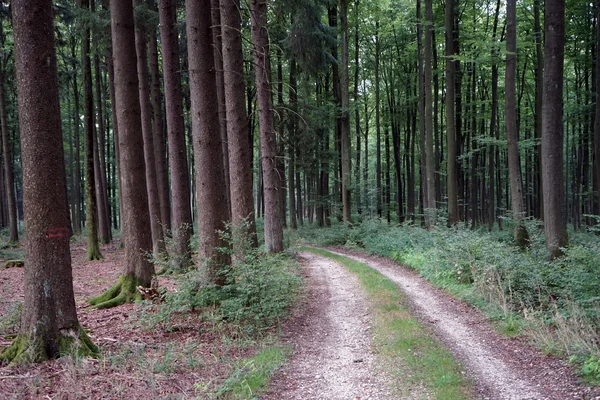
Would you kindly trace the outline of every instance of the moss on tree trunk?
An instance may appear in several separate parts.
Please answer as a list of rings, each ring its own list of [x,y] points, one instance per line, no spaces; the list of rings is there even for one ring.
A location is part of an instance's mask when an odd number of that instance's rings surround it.
[[[0,350],[0,363],[6,363],[10,365],[17,365],[21,364],[45,361],[49,359],[69,355],[76,355],[79,357],[94,357],[98,355],[100,350],[91,340],[81,326],[71,329],[60,329],[57,341],[58,354],[48,354],[47,347],[43,336],[35,336],[33,331],[26,333],[19,334],[10,346]]]
[[[105,292],[95,297],[89,299],[88,303],[92,304],[95,308],[100,309],[109,308],[117,306],[130,302],[141,300],[141,295],[137,290],[137,286],[143,286],[140,281],[132,274],[122,275],[116,284]]]

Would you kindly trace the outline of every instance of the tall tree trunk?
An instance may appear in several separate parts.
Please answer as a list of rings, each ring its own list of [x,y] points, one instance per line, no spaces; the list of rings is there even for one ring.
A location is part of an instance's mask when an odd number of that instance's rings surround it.
[[[534,150],[534,186],[533,190],[534,196],[534,216],[543,220],[543,194],[541,162],[542,115],[543,93],[543,75],[544,61],[542,48],[543,46],[543,34],[540,21],[540,0],[534,0],[533,6],[534,16],[534,28],[536,53],[535,74],[535,108],[534,123],[535,137],[538,142]]]
[[[355,134],[356,138],[356,151],[355,178],[357,213],[362,214],[361,184],[361,143],[360,120],[359,93],[358,95],[359,81],[359,71],[360,63],[359,52],[360,48],[359,37],[359,0],[355,0],[354,10],[355,14],[354,51],[354,89],[353,93],[354,99]]]
[[[118,113],[121,178],[122,176],[123,231],[125,238],[125,262],[123,274],[116,285],[102,294],[87,301],[99,308],[105,308],[115,306],[139,297],[137,286],[150,287],[154,266],[147,258],[146,253],[151,251],[152,245],[150,224],[144,160],[144,154],[139,150],[143,148],[143,142],[137,67],[133,5],[131,1],[110,0],[113,55],[115,78],[115,94]]]
[[[507,29],[506,44],[507,48],[506,63],[505,86],[505,107],[506,129],[508,148],[508,165],[510,177],[510,182],[512,213],[516,222],[514,234],[517,245],[522,248],[529,246],[529,235],[522,221],[524,214],[523,192],[518,143],[519,136],[517,128],[516,101],[517,46],[516,19],[516,0],[507,0]]]
[[[216,83],[219,123],[219,129],[221,136],[222,152],[223,158],[224,176],[226,188],[227,211],[230,216],[231,210],[230,187],[230,177],[229,156],[227,128],[227,122],[224,87],[224,67],[222,37],[222,26],[220,10],[220,0],[211,0],[211,13],[213,42],[216,78]]]
[[[253,248],[258,245],[256,231],[252,189],[252,169],[251,164],[252,148],[248,141],[247,132],[247,119],[245,101],[245,89],[244,80],[240,4],[240,0],[221,0],[220,5],[222,29],[224,76],[224,88],[227,123],[227,133],[229,157],[230,187],[232,224],[242,230],[242,234],[247,235]]]
[[[190,78],[192,125],[197,196],[199,247],[199,255],[206,262],[209,282],[221,286],[227,282],[226,268],[231,262],[229,253],[222,250],[228,246],[221,234],[229,220],[229,209],[227,201],[227,190],[223,160],[222,135],[214,133],[219,131],[219,104],[213,100],[217,98],[216,78],[211,15],[204,11],[210,7],[211,0],[186,1],[186,22]]]
[[[349,107],[349,59],[348,36],[348,0],[340,0],[341,43],[341,60],[342,68],[340,85],[341,93],[342,118],[341,119],[341,140],[342,172],[342,193],[343,219],[345,223],[352,223],[351,204],[351,192],[350,188],[351,182],[351,149],[350,130]]]
[[[147,51],[147,36],[143,21],[136,19],[135,39],[137,62],[137,70],[139,85],[139,92],[143,146],[145,165],[146,184],[148,199],[149,214],[154,258],[158,257],[165,249],[162,220],[161,221],[160,200],[158,190],[156,168],[155,154],[152,124],[152,108],[150,98],[150,88]],[[142,4],[142,0],[135,0],[136,5]]]
[[[96,196],[95,177],[94,162],[95,138],[94,132],[95,128],[95,123],[93,101],[92,76],[90,53],[90,30],[87,28],[83,30],[82,45],[82,61],[84,96],[84,124],[85,146],[85,179],[86,213],[87,249],[87,260],[98,260],[102,259],[102,255],[100,251],[98,235],[98,223],[97,214],[98,208]],[[80,5],[84,8],[89,9],[89,0],[80,0]]]
[[[297,83],[296,79],[297,69],[297,65],[295,59],[290,59],[289,86],[289,105],[291,112],[290,120],[288,152],[289,156],[288,179],[289,191],[290,229],[297,229],[296,201],[295,200],[295,157],[297,145],[297,118],[298,112],[297,89]],[[323,207],[320,205],[320,221],[324,224],[324,218]],[[319,186],[321,186],[321,180],[319,176]]]
[[[542,115],[542,171],[544,207],[544,224],[547,250],[551,259],[557,258],[563,254],[562,249],[568,245],[568,238],[565,209],[563,158],[563,121],[562,117],[565,28],[565,0],[545,0],[545,31],[544,64],[543,104]]]
[[[491,233],[496,217],[496,205],[495,201],[496,185],[496,147],[492,144],[488,144],[488,150],[489,192],[488,197],[488,229]],[[496,135],[498,102],[498,76],[497,53],[493,48],[491,56],[492,58],[491,84],[492,88],[490,131],[490,139],[494,140]],[[500,0],[497,0],[495,15],[494,20],[492,37],[494,42],[496,38],[499,16],[500,4]]]
[[[95,82],[96,108],[98,119],[97,124],[96,137],[94,141],[95,150],[94,151],[94,163],[96,190],[96,196],[98,208],[99,226],[100,239],[103,244],[107,244],[112,240],[112,235],[110,227],[110,215],[108,205],[105,156],[104,146],[105,142],[104,138],[105,132],[104,126],[103,103],[101,84],[100,61],[97,52],[94,58]]]
[[[596,77],[596,101],[594,125],[594,138],[593,142],[594,148],[594,175],[596,190],[600,190],[600,93],[600,51],[598,51],[600,48],[600,0],[598,0],[596,7],[597,12],[596,25]],[[596,201],[600,205],[600,193],[598,193]],[[595,210],[597,214],[600,210]]]
[[[191,265],[190,240],[192,228],[192,218],[190,202],[190,175],[188,167],[184,121],[183,98],[181,83],[180,55],[178,37],[176,25],[176,0],[159,0],[159,13],[164,81],[169,161],[171,176],[172,224],[173,248],[169,250],[172,269],[178,271]]]
[[[23,362],[34,362],[57,357],[66,352],[87,355],[98,352],[78,323],[73,288],[70,250],[68,210],[65,193],[66,181],[62,136],[57,64],[54,37],[52,2],[48,0],[15,0],[11,2],[12,9],[16,60],[16,73],[23,173],[24,222],[27,228],[27,236],[25,240],[24,304],[21,316],[20,333],[11,346],[0,351],[0,360],[16,363]],[[45,61],[40,62],[41,53]]]
[[[381,153],[381,138],[380,115],[380,53],[379,24],[379,20],[376,20],[375,43],[375,92],[376,142],[376,198],[377,214],[380,219],[383,214],[382,191],[382,176]]]
[[[454,12],[455,14],[454,0],[447,0],[445,4],[446,46],[446,123],[447,145],[447,181],[448,203],[448,220],[449,224],[454,225],[459,221],[457,175],[456,161],[457,153],[457,146],[455,112],[455,89],[456,85],[454,56],[456,56],[456,51],[454,47]]]
[[[273,121],[272,98],[270,79],[269,39],[267,28],[267,5],[266,0],[251,0],[250,7],[252,26],[252,35],[256,82],[259,111],[259,123],[261,142],[262,168],[264,183],[265,211],[264,221],[265,227],[265,240],[268,251],[274,253],[281,252],[283,248],[283,225],[278,188],[279,180],[277,173],[277,146]]]
[[[154,135],[153,139],[155,154],[156,171],[160,208],[161,221],[163,225],[163,234],[169,234],[171,227],[171,204],[169,188],[169,182],[166,153],[166,146],[161,94],[157,41],[155,29],[150,29],[149,45],[150,59],[151,92],[152,104],[153,130]]]
[[[425,16],[426,24],[424,46],[424,88],[425,94],[424,98],[425,102],[425,116],[426,162],[426,179],[427,191],[425,216],[426,214],[426,228],[431,229],[435,223],[436,218],[435,213],[436,205],[435,182],[435,169],[433,134],[433,114],[432,110],[433,106],[432,97],[432,51],[433,21],[432,0],[425,0]],[[454,223],[453,218],[449,218],[450,223]]]
[[[13,161],[10,140],[10,132],[8,128],[6,110],[6,102],[4,90],[5,77],[4,74],[4,65],[0,61],[0,123],[2,139],[2,148],[4,172],[4,186],[6,189],[7,210],[10,234],[10,241],[16,244],[19,240],[18,233],[18,224],[16,202],[14,183]],[[0,25],[0,30],[3,28]]]
[[[112,52],[112,47],[111,45],[107,51],[107,65],[109,80],[109,91],[111,103],[113,137],[115,160],[115,164],[117,179],[117,186],[119,195],[118,200],[119,205],[115,214],[119,214],[118,217],[120,225],[122,226],[122,212],[123,208],[122,201],[122,184],[120,162],[119,137],[119,131],[116,103],[114,68]],[[121,240],[123,243],[123,236]]]

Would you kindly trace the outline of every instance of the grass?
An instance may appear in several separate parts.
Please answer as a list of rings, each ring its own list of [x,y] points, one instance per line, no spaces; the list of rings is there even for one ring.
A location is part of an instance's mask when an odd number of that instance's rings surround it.
[[[237,363],[236,367],[233,373],[212,395],[218,398],[235,399],[257,399],[259,394],[266,388],[269,383],[271,377],[274,373],[291,353],[291,348],[279,344],[277,339],[274,344],[267,345],[255,355]]]
[[[374,321],[374,333],[377,352],[388,372],[394,379],[394,389],[400,398],[411,394],[411,389],[419,388],[427,393],[428,397],[436,399],[469,399],[470,385],[463,379],[461,366],[443,345],[433,338],[431,333],[414,317],[410,314],[408,302],[406,298],[394,283],[363,263],[319,249],[303,247],[301,249],[329,258],[347,267],[352,273],[356,274],[367,293],[371,303]]]

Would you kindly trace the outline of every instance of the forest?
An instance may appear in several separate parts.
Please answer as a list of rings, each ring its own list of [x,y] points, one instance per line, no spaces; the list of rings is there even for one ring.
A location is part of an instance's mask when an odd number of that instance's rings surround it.
[[[340,289],[332,282],[341,278],[354,294],[364,291],[374,332],[375,356],[353,356],[364,368],[370,387],[362,396],[399,399],[419,392],[394,372],[396,360],[426,389],[425,398],[557,398],[593,398],[600,390],[600,161],[600,2],[565,0],[297,0],[16,0],[0,2],[0,260],[0,387],[0,397],[54,396],[97,397],[97,392],[156,398],[295,398],[291,388],[315,398],[351,398],[334,384],[297,385],[292,371],[305,363],[308,371],[321,361],[303,360],[302,348],[322,339],[302,343],[304,318],[328,325],[363,323],[318,320]],[[533,392],[537,377],[516,369],[514,388],[495,386],[460,347],[462,338],[426,324],[446,314],[408,289],[417,275],[444,304],[459,300],[476,308],[478,317],[457,310],[456,324],[482,318],[495,342],[506,340],[514,353],[554,375],[555,387]],[[376,383],[374,369],[381,362],[390,382]],[[409,344],[404,349],[377,337],[397,337]],[[76,384],[97,375],[97,389]],[[329,281],[331,296],[320,293],[322,280]],[[483,347],[481,352],[504,353],[508,350]],[[413,325],[423,328],[409,340]],[[413,361],[413,348],[425,354]],[[376,391],[387,386],[391,394]]]

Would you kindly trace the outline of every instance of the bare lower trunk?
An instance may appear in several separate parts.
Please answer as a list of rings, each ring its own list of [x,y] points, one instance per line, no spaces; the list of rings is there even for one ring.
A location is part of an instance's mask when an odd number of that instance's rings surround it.
[[[565,26],[565,0],[546,0],[545,7],[545,37],[544,60],[544,77],[542,123],[542,170],[544,209],[544,223],[546,239],[546,246],[551,260],[563,254],[563,248],[568,245],[568,239],[566,219],[565,198],[563,190],[564,185],[563,158],[563,122],[562,118]]]
[[[264,183],[265,211],[265,238],[267,250],[274,253],[281,252],[283,248],[283,227],[280,203],[280,196],[278,191],[279,179],[277,172],[277,146],[273,121],[272,98],[270,78],[269,40],[267,28],[267,5],[266,0],[251,0],[250,5],[252,24],[252,35],[254,50],[254,57],[259,113],[262,161],[262,167]]]
[[[208,278],[211,283],[221,286],[227,283],[226,271],[230,261],[229,253],[224,250],[227,246],[220,232],[224,231],[229,215],[229,211],[227,201],[221,137],[219,133],[219,124],[218,105],[215,101],[217,94],[213,41],[211,29],[211,15],[203,11],[210,7],[210,0],[201,0],[186,3],[187,37],[188,41],[192,122],[197,197],[199,248],[199,254],[207,266]]]
[[[191,265],[190,243],[192,220],[190,201],[190,175],[188,167],[184,121],[183,98],[181,83],[181,72],[179,60],[179,45],[176,24],[176,2],[172,0],[159,0],[159,10],[165,95],[168,142],[169,164],[171,173],[172,225],[174,248],[170,249],[171,267],[176,270],[180,270]]]
[[[515,232],[515,240],[520,247],[526,247],[529,243],[529,236],[527,230],[521,221],[524,215],[523,188],[520,167],[520,160],[518,144],[518,137],[516,107],[516,70],[517,64],[516,53],[517,49],[516,42],[516,0],[507,0],[507,52],[506,61],[505,94],[506,98],[505,103],[506,131],[508,146],[508,163],[510,178],[511,200],[513,217],[516,221]]]
[[[243,230],[249,237],[250,242],[253,247],[257,246],[255,219],[252,192],[252,179],[251,156],[252,148],[248,141],[247,134],[247,119],[245,103],[245,95],[242,46],[240,5],[239,0],[221,0],[220,5],[222,28],[224,75],[224,88],[227,123],[227,131],[229,158],[231,213],[233,225]]]
[[[152,109],[150,101],[150,90],[149,75],[147,57],[147,36],[142,21],[136,21],[135,41],[137,58],[137,71],[139,82],[139,91],[141,118],[142,133],[143,137],[143,149],[145,164],[146,184],[148,195],[149,214],[154,257],[156,257],[165,250],[164,242],[163,227],[161,219],[160,204],[157,182],[155,154],[152,124]],[[136,0],[136,4],[141,4],[141,0]]]

